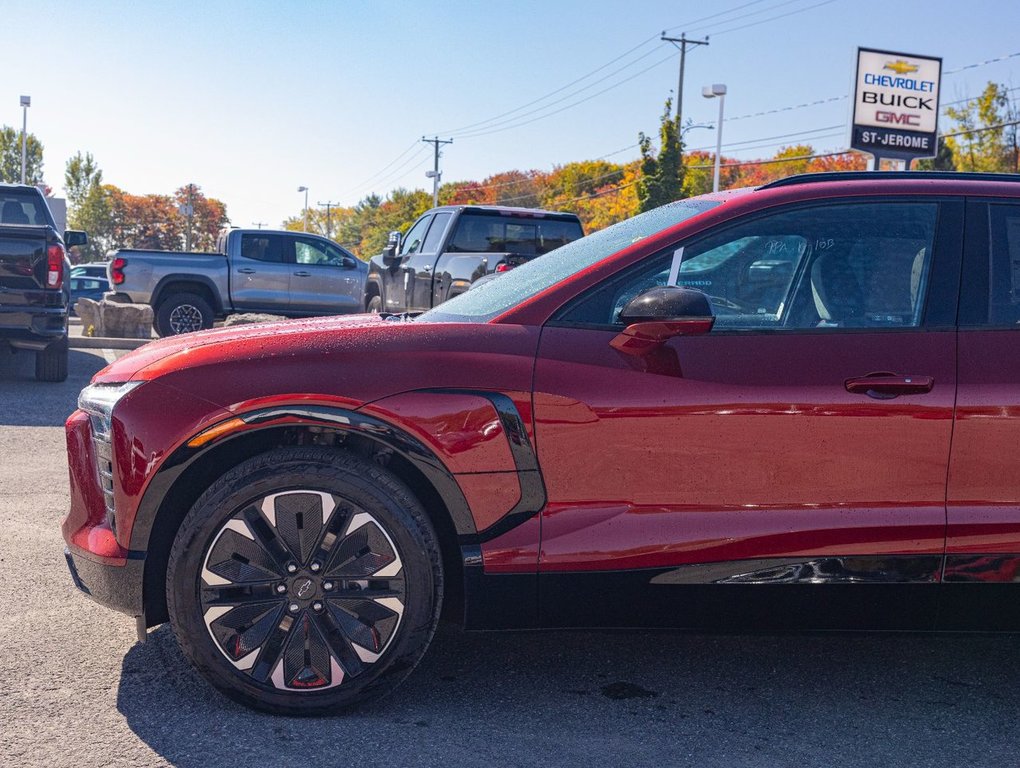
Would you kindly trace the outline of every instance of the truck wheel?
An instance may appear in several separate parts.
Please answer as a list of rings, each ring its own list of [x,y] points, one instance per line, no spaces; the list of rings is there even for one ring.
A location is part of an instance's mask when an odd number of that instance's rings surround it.
[[[155,326],[158,334],[163,337],[212,328],[214,317],[213,309],[206,300],[197,294],[189,293],[177,293],[163,300],[156,311]]]
[[[383,311],[381,296],[376,294],[370,297],[367,302],[366,308],[368,313],[378,313]]]
[[[169,557],[166,586],[169,617],[181,649],[202,675],[229,697],[250,707],[288,715],[324,714],[363,704],[393,690],[420,661],[433,635],[442,603],[443,577],[437,536],[421,504],[401,481],[378,466],[347,453],[316,447],[285,447],[253,457],[224,474],[196,502],[180,526]]]
[[[60,340],[52,343],[42,350],[36,352],[35,365],[35,378],[40,381],[51,382],[64,382],[68,375],[68,341],[65,337]]]

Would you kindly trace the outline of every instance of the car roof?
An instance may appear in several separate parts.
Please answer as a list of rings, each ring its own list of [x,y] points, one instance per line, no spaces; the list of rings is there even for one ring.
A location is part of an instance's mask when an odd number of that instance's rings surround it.
[[[576,213],[561,211],[552,211],[540,209],[493,205],[462,204],[464,205],[455,205],[439,206],[427,212],[454,211],[474,212],[491,215],[515,215],[533,217],[539,217],[560,218],[574,220],[578,218]]]

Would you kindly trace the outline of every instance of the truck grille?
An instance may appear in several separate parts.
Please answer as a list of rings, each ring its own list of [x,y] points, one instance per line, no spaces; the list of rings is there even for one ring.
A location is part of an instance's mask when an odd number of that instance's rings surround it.
[[[93,441],[96,459],[98,481],[103,494],[104,504],[106,511],[106,519],[112,530],[116,533],[116,520],[113,487],[113,452],[109,434],[101,433],[95,429],[95,421],[93,418]]]

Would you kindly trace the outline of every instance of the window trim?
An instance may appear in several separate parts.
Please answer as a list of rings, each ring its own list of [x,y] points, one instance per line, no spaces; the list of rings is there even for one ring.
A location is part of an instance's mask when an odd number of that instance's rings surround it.
[[[917,326],[832,327],[788,328],[784,327],[726,328],[713,329],[708,336],[750,335],[761,334],[771,335],[853,333],[898,333],[946,330],[955,329],[960,292],[965,198],[957,195],[864,195],[857,197],[819,198],[766,208],[728,220],[688,238],[677,240],[643,259],[616,272],[567,301],[554,312],[544,326],[619,332],[625,327],[621,324],[573,322],[563,321],[562,317],[612,280],[618,279],[679,248],[688,249],[707,239],[767,217],[796,211],[847,205],[927,203],[937,205],[935,220],[931,262],[924,300],[924,311]],[[943,299],[939,310],[935,308],[939,298]]]
[[[958,326],[961,331],[1020,331],[1020,324],[993,324],[988,321],[993,276],[992,247],[992,207],[997,205],[1014,207],[1020,209],[1020,199],[1004,197],[967,197],[964,251],[961,280]]]

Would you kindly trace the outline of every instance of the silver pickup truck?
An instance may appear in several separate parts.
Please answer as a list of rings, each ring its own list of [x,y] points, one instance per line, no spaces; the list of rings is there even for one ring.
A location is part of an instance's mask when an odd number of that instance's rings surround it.
[[[291,317],[363,312],[367,265],[333,242],[318,236],[301,232],[239,229],[228,229],[220,233],[216,252],[177,252],[121,249],[110,254],[108,277],[116,299],[149,304],[154,308],[156,330],[162,337],[212,327],[214,319],[238,312],[262,312]]]

